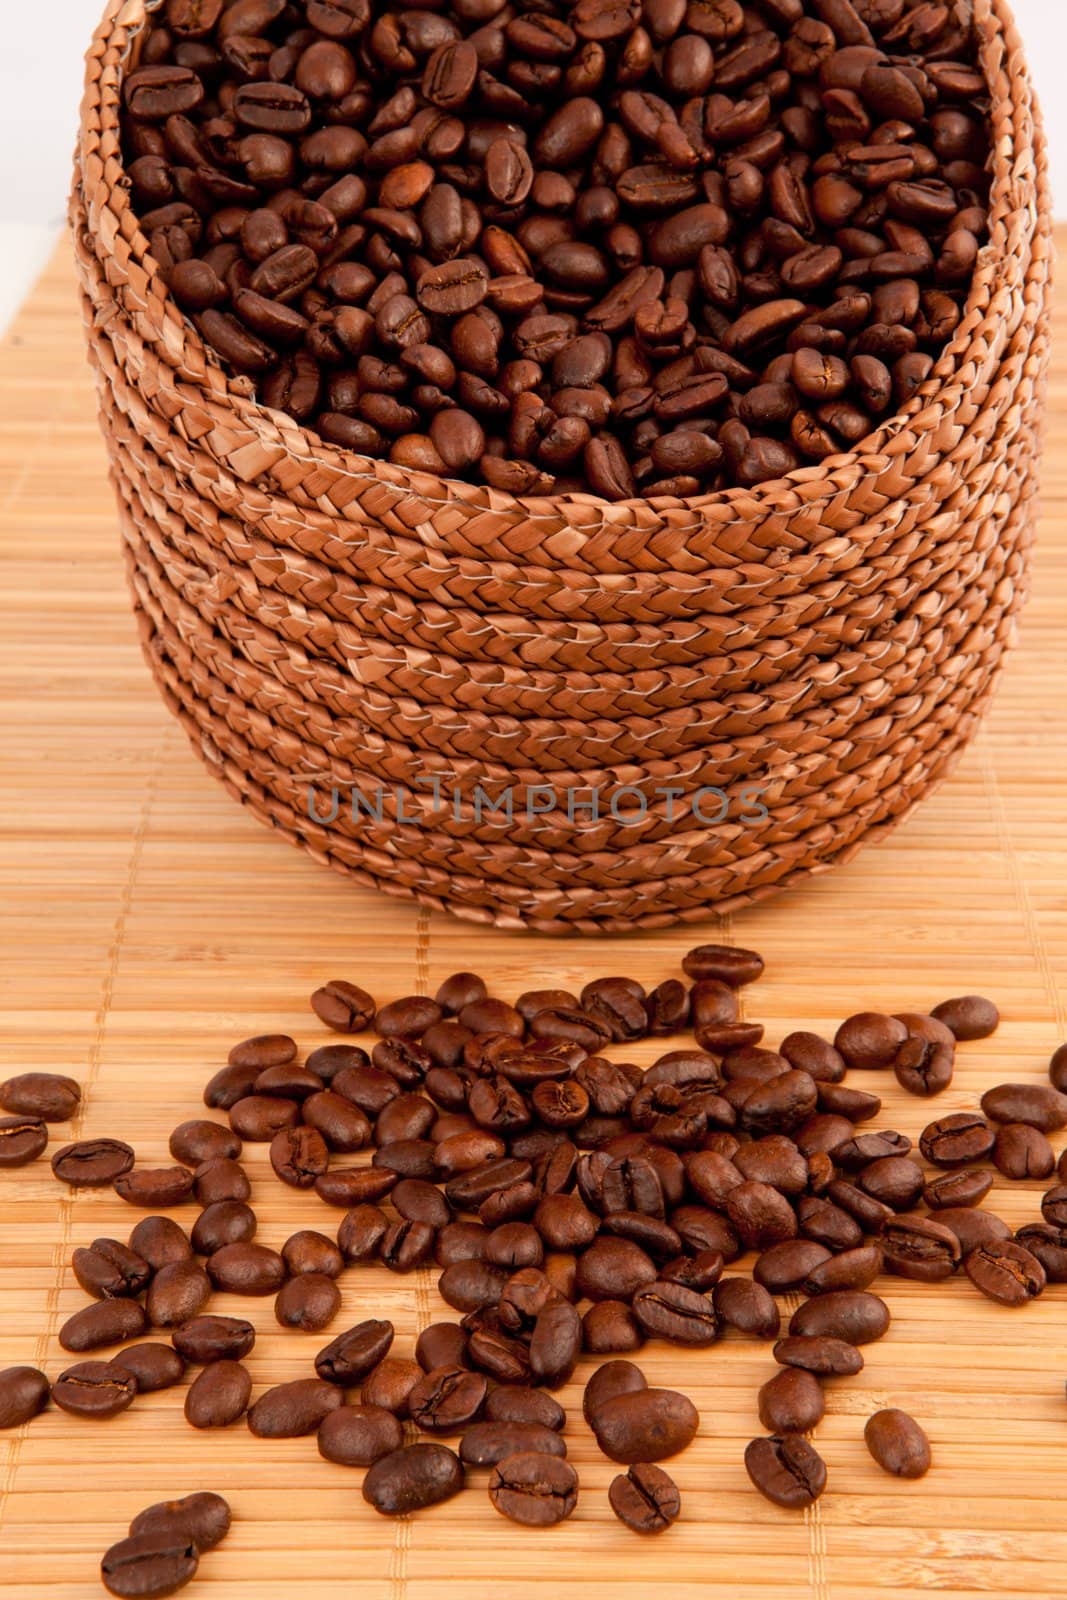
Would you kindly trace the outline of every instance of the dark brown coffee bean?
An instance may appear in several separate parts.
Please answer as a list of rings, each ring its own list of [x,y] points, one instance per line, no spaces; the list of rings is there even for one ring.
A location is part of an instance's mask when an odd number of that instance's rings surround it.
[[[59,1332],[59,1343],[66,1350],[80,1353],[123,1342],[141,1335],[147,1328],[146,1312],[137,1300],[113,1298],[96,1302],[73,1314],[63,1325]]]
[[[1047,1137],[1041,1130],[1026,1123],[1002,1123],[997,1129],[992,1155],[994,1166],[1006,1177],[1017,1180],[1032,1179],[1046,1180],[1055,1169],[1056,1160],[1052,1147]]]
[[[574,1468],[565,1460],[539,1452],[518,1452],[505,1458],[494,1467],[489,1483],[489,1498],[495,1509],[511,1520],[526,1526],[545,1527],[561,1522],[572,1514],[577,1503],[578,1479]]]
[[[820,1380],[807,1369],[787,1365],[761,1387],[758,1396],[758,1408],[761,1423],[771,1432],[777,1434],[798,1434],[808,1432],[818,1424],[825,1412],[825,1401]]]
[[[984,1118],[975,1114],[962,1112],[951,1114],[928,1125],[920,1135],[919,1144],[921,1152],[926,1160],[939,1167],[950,1168],[985,1159],[991,1154],[995,1139],[995,1131]]]
[[[132,1374],[101,1360],[77,1363],[62,1373],[52,1387],[52,1400],[63,1410],[70,1414],[95,1420],[107,1420],[119,1414],[131,1405],[137,1394],[137,1381]]]
[[[19,1117],[27,1117],[48,1123],[68,1120],[74,1115],[81,1100],[81,1089],[77,1082],[69,1077],[39,1072],[29,1072],[8,1079],[0,1085],[0,1108]]]
[[[101,1580],[112,1595],[139,1600],[153,1600],[153,1597],[170,1595],[190,1582],[197,1572],[199,1561],[198,1549],[191,1535],[181,1529],[170,1532],[144,1533],[120,1540],[107,1550],[101,1561]]]
[[[117,1194],[128,1203],[145,1209],[168,1208],[179,1205],[192,1198],[194,1183],[193,1175],[185,1166],[161,1169],[135,1169],[118,1177],[113,1186]]]
[[[487,1392],[487,1382],[483,1375],[458,1366],[442,1366],[422,1375],[410,1392],[408,1399],[408,1411],[412,1421],[425,1432],[450,1434],[460,1432],[474,1422],[482,1410]]]
[[[597,1404],[589,1419],[599,1446],[611,1459],[626,1463],[656,1461],[672,1456],[685,1448],[695,1435],[700,1420],[695,1408],[686,1396],[668,1390],[645,1388],[618,1394]]]
[[[329,1162],[329,1152],[323,1136],[314,1127],[295,1126],[285,1128],[275,1135],[270,1147],[271,1165],[281,1181],[294,1188],[311,1188],[327,1169]]]
[[[957,1268],[960,1261],[958,1242],[950,1229],[938,1221],[915,1214],[903,1214],[886,1221],[879,1236],[885,1269],[897,1275],[919,1281],[933,1282],[948,1278]]]
[[[58,1179],[74,1187],[106,1187],[132,1168],[135,1159],[133,1149],[122,1141],[111,1139],[94,1139],[81,1141],[61,1147],[51,1158],[52,1171]],[[47,1142],[47,1130],[44,1124],[23,1123],[20,1119],[0,1119],[0,1144],[11,1125],[17,1121],[33,1130],[33,1144],[43,1135],[43,1141],[33,1155],[39,1154]],[[22,1157],[17,1164],[34,1157]]]
[[[283,1258],[273,1249],[251,1242],[239,1242],[224,1246],[212,1254],[207,1260],[207,1272],[215,1288],[228,1293],[262,1296],[275,1293],[286,1279],[286,1268]]]
[[[789,1326],[790,1335],[839,1339],[852,1344],[863,1344],[881,1338],[889,1327],[890,1319],[888,1308],[878,1296],[864,1291],[838,1291],[820,1296],[804,1304],[794,1313]]]
[[[364,990],[344,980],[333,980],[314,992],[311,998],[312,1008],[323,1022],[334,1031],[342,1033],[363,1032],[375,1017],[376,1007],[373,998]]]
[[[284,1283],[275,1300],[275,1318],[281,1326],[308,1332],[317,1332],[328,1326],[340,1308],[341,1302],[340,1292],[333,1278],[321,1272],[305,1272]]]
[[[987,1037],[995,1031],[999,1023],[999,1013],[994,1003],[980,996],[966,996],[943,1001],[931,1009],[931,1015],[946,1025],[958,1040],[965,1041]]]
[[[299,1379],[272,1387],[259,1397],[248,1412],[249,1430],[258,1437],[275,1438],[294,1437],[316,1432],[324,1416],[344,1404],[344,1397],[338,1387],[318,1379]]]
[[[383,1168],[363,1167],[328,1171],[317,1179],[314,1186],[316,1195],[327,1204],[347,1208],[359,1208],[385,1198],[395,1186],[399,1178],[399,1173]]]
[[[228,1063],[231,1067],[256,1068],[260,1071],[271,1067],[288,1065],[295,1061],[298,1052],[296,1042],[288,1035],[276,1034],[254,1036],[233,1046],[228,1054]]]
[[[14,1366],[0,1371],[0,1430],[20,1426],[30,1420],[46,1407],[50,1394],[50,1387],[47,1377],[37,1369],[29,1366]]]
[[[884,1409],[873,1414],[865,1425],[864,1438],[872,1457],[888,1474],[912,1480],[924,1476],[931,1466],[931,1451],[926,1434],[910,1415],[898,1409]]]
[[[1016,1084],[1006,1083],[988,1091],[982,1096],[981,1107],[986,1116],[998,1123],[1023,1123],[1047,1133],[1067,1127],[1067,1096],[1048,1084]]]
[[[319,1453],[327,1460],[346,1466],[369,1467],[385,1456],[400,1449],[403,1443],[403,1429],[396,1417],[380,1407],[363,1405],[345,1405],[325,1415],[319,1427],[317,1437]]]
[[[362,1489],[364,1499],[381,1514],[391,1516],[405,1515],[452,1498],[462,1488],[464,1479],[463,1467],[457,1455],[445,1446],[433,1442],[404,1446],[378,1459],[367,1472]]]
[[[186,1361],[195,1364],[208,1364],[221,1360],[239,1360],[249,1353],[255,1342],[255,1331],[251,1324],[242,1319],[215,1315],[202,1315],[177,1327],[172,1335],[174,1347]]]
[[[142,1219],[131,1232],[128,1246],[156,1272],[166,1265],[189,1260],[193,1253],[191,1242],[184,1230],[172,1219],[160,1216],[153,1216]]]
[[[72,1267],[79,1284],[91,1295],[99,1299],[137,1297],[147,1288],[152,1274],[152,1267],[142,1256],[117,1240],[102,1238],[93,1241],[91,1248],[74,1250],[72,1257]]]
[[[353,1387],[369,1375],[387,1356],[394,1337],[393,1323],[382,1320],[371,1320],[359,1324],[339,1336],[320,1352],[315,1361],[316,1372],[320,1379],[346,1387]]]
[[[559,1432],[535,1421],[498,1421],[478,1422],[464,1431],[459,1452],[461,1461],[468,1467],[477,1468],[493,1467],[510,1456],[524,1452],[532,1452],[559,1457],[567,1456],[566,1445]]]
[[[743,1278],[724,1278],[715,1284],[712,1295],[715,1312],[721,1323],[734,1328],[742,1333],[764,1339],[776,1338],[779,1332],[780,1315],[772,1295],[761,1283]]]
[[[783,1366],[802,1369],[820,1376],[851,1376],[862,1370],[864,1363],[862,1353],[850,1343],[836,1338],[812,1336],[790,1336],[776,1342],[773,1351],[774,1358]]]
[[[251,1397],[252,1387],[251,1375],[238,1359],[221,1359],[204,1368],[195,1378],[186,1395],[184,1410],[186,1419],[192,1427],[203,1430],[230,1426],[246,1414]]]
[[[194,1168],[209,1160],[221,1158],[236,1159],[241,1153],[242,1146],[239,1137],[221,1124],[205,1120],[193,1120],[181,1124],[172,1132],[169,1142],[170,1155],[177,1161]]]
[[[826,1468],[821,1458],[810,1443],[801,1435],[787,1435],[755,1439],[746,1447],[744,1458],[747,1472],[754,1486],[771,1502],[789,1509],[800,1509],[811,1504],[821,1496],[826,1484]]]
[[[300,1230],[289,1238],[282,1247],[281,1253],[287,1269],[291,1276],[315,1273],[320,1273],[332,1278],[339,1278],[346,1260],[339,1246],[324,1235],[314,1230]]]
[[[185,1533],[190,1535],[201,1553],[213,1549],[225,1538],[231,1527],[232,1515],[227,1501],[220,1495],[206,1490],[179,1499],[155,1503],[138,1514],[129,1525],[130,1537],[151,1534]]]
[[[168,1261],[157,1269],[148,1290],[146,1301],[147,1318],[155,1327],[175,1327],[189,1321],[199,1313],[211,1294],[211,1283],[204,1269],[196,1262],[190,1259]]]
[[[923,1192],[923,1201],[932,1210],[961,1207],[978,1206],[989,1192],[993,1183],[993,1173],[987,1170],[967,1169],[947,1173],[925,1184]]]
[[[164,1344],[150,1342],[131,1346],[124,1350],[109,1363],[112,1367],[132,1376],[135,1380],[138,1393],[156,1392],[175,1386],[185,1375],[186,1363],[176,1350]]]

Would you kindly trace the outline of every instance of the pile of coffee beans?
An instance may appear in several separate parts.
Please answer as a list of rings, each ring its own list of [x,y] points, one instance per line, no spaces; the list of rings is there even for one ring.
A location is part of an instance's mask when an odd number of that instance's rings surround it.
[[[988,224],[989,96],[964,8],[915,0],[548,0],[526,7],[495,0],[384,4],[377,0],[168,0],[123,87],[123,139],[133,203],[170,293],[226,367],[253,380],[260,399],[359,454],[520,494],[590,492],[613,501],[754,485],[854,447],[918,389],[958,325]]]
[[[351,980],[331,980],[311,995],[311,1008],[335,1037],[305,1056],[287,1033],[241,1040],[203,1090],[210,1116],[183,1121],[170,1134],[171,1167],[142,1169],[125,1141],[102,1136],[63,1144],[50,1158],[56,1179],[80,1188],[109,1186],[142,1215],[126,1239],[99,1237],[73,1251],[72,1270],[90,1301],[61,1327],[60,1345],[81,1358],[51,1381],[33,1366],[0,1372],[0,1428],[27,1423],[49,1403],[84,1419],[116,1418],[142,1394],[188,1383],[184,1415],[196,1430],[245,1425],[263,1440],[313,1435],[324,1460],[365,1470],[363,1498],[382,1515],[402,1515],[448,1499],[483,1472],[492,1507],[525,1526],[557,1524],[574,1512],[579,1484],[562,1436],[566,1415],[554,1396],[589,1355],[603,1360],[585,1384],[583,1414],[602,1453],[621,1467],[608,1496],[619,1521],[641,1533],[663,1532],[680,1515],[680,1491],[659,1463],[684,1451],[699,1429],[698,1411],[684,1393],[651,1386],[632,1358],[652,1338],[705,1349],[728,1333],[768,1343],[776,1366],[755,1399],[763,1432],[743,1453],[751,1483],[775,1505],[801,1509],[822,1495],[828,1469],[808,1436],[823,1417],[826,1386],[863,1370],[862,1346],[888,1332],[890,1309],[872,1287],[883,1273],[932,1284],[962,1272],[984,1296],[1019,1307],[1067,1278],[1067,1149],[1057,1157],[1049,1136],[1067,1127],[1067,1045],[1052,1056],[1047,1083],[1002,1083],[982,1096],[980,1108],[931,1119],[918,1137],[871,1125],[880,1114],[879,1073],[926,1099],[950,1085],[958,1043],[988,1037],[1000,1022],[996,1006],[980,996],[953,997],[927,1012],[855,1013],[830,1038],[797,1030],[770,1049],[741,994],[764,970],[756,951],[707,943],[687,953],[682,972],[649,989],[630,976],[595,977],[580,990],[531,989],[507,1003],[474,972],[453,973],[436,992],[379,1003]],[[281,1326],[319,1333],[338,1316],[342,1274],[372,1264],[403,1275],[433,1262],[441,1296],[459,1317],[424,1327],[410,1355],[395,1354],[393,1323],[372,1317],[331,1337],[305,1376],[254,1393],[245,1359],[257,1340],[253,1321],[210,1311],[214,1291],[270,1300]],[[266,1145],[275,1178],[343,1212],[336,1230],[300,1229],[278,1249],[260,1243],[243,1154],[246,1143]],[[114,1593],[164,1594],[193,1573],[202,1543],[169,1525],[158,1549],[137,1524],[103,1564]],[[6,1164],[26,1163],[47,1145],[49,1119],[72,1115],[80,1101],[72,1080],[31,1073],[0,1084],[0,1105],[40,1132]],[[929,1441],[913,1417],[890,1407],[869,1416],[864,1440],[880,1468],[906,1479],[929,1469]],[[1041,1217],[1015,1232],[983,1206],[994,1174],[1047,1182]],[[645,1071],[613,1056],[621,1046],[690,1030],[694,1041],[668,1050]],[[783,1328],[778,1295],[807,1297]],[[163,1209],[199,1207],[189,1230]]]
[[[112,1545],[101,1561],[101,1576],[106,1589],[123,1600],[147,1600],[172,1594],[186,1585],[197,1573],[200,1556],[218,1545],[230,1530],[231,1516],[229,1505],[220,1495],[210,1492],[199,1492],[178,1500],[153,1504],[137,1515],[130,1524],[127,1537]]]

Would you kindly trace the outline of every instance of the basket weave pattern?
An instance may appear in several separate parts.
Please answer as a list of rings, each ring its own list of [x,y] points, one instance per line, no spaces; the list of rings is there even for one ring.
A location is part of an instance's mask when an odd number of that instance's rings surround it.
[[[85,320],[144,650],[166,701],[211,769],[260,818],[359,881],[501,926],[592,932],[701,920],[836,863],[901,819],[952,766],[984,712],[1026,592],[1048,347],[1050,220],[1043,141],[1018,35],[1003,0],[972,0],[992,102],[994,170],[989,234],[960,327],[925,386],[863,446],[756,489],[610,505],[586,495],[523,499],[353,456],[255,403],[248,379],[228,378],[167,294],[128,200],[117,126],[121,82],[146,18],[145,0],[111,0],[89,54],[72,210]],[[743,821],[737,806],[716,826],[680,819],[694,793],[711,785],[737,794],[754,785],[767,816]],[[602,816],[566,815],[565,790],[602,794]],[[328,825],[308,816],[309,792],[343,801]],[[528,815],[525,794],[537,785],[557,791],[557,806]],[[478,802],[507,786],[516,798],[511,821]],[[353,786],[382,813],[353,818],[345,798]],[[616,815],[606,800],[626,788]]]

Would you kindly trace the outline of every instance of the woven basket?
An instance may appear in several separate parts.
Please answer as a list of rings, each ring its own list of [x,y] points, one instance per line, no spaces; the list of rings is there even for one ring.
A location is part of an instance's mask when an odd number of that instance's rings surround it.
[[[652,928],[728,910],[831,866],[900,820],[952,767],[985,709],[1026,592],[1048,347],[1050,228],[1043,140],[1017,32],[1003,0],[972,0],[992,102],[994,173],[990,232],[959,329],[925,386],[862,447],[753,490],[610,505],[586,495],[522,499],[351,455],[256,403],[248,379],[227,377],[168,296],[128,201],[117,126],[121,83],[145,21],[145,0],[111,0],[89,55],[72,211],[85,320],[145,653],[165,698],[210,769],[260,818],[354,879],[478,921],[559,932]],[[693,796],[712,786],[729,794],[728,815],[715,822],[715,800]],[[509,792],[513,815],[488,806]]]

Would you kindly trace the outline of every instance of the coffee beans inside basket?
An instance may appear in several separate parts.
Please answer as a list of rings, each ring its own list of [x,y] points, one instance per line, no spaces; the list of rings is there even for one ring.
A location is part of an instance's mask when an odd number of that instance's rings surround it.
[[[988,94],[962,10],[921,0],[559,0],[524,9],[500,0],[403,9],[368,0],[168,0],[123,85],[124,147],[133,203],[169,290],[229,372],[251,378],[260,399],[356,453],[517,493],[590,491],[605,498],[691,496],[730,485],[750,486],[854,447],[921,387],[958,324],[987,226]]]
[[[604,1457],[620,1465],[607,1499],[619,1522],[642,1535],[665,1531],[683,1512],[684,1493],[661,1463],[682,1459],[702,1420],[686,1393],[650,1382],[636,1357],[652,1338],[701,1349],[736,1338],[763,1342],[768,1362],[753,1408],[766,1432],[743,1451],[750,1483],[777,1507],[802,1510],[822,1494],[834,1470],[810,1435],[892,1321],[877,1284],[884,1273],[924,1284],[959,1276],[1001,1307],[1021,1307],[1067,1277],[1067,1158],[1051,1146],[1067,1125],[1061,1047],[1044,1082],[1012,1081],[986,1090],[979,1108],[923,1117],[913,1135],[879,1124],[881,1082],[927,1100],[952,1081],[957,1043],[989,1036],[1000,1020],[990,1001],[966,995],[926,1012],[855,1012],[828,1037],[796,1030],[771,1049],[748,996],[764,965],[756,952],[708,944],[688,952],[683,971],[651,991],[631,975],[596,977],[575,991],[530,987],[512,1003],[491,995],[477,974],[455,973],[432,996],[404,996],[381,1005],[358,984],[336,978],[315,991],[311,1008],[329,1030],[363,1037],[301,1052],[290,1035],[260,1035],[236,1045],[202,1092],[210,1115],[183,1119],[166,1140],[175,1169],[145,1168],[121,1138],[78,1135],[52,1157],[56,1179],[88,1189],[108,1184],[132,1206],[169,1205],[177,1215],[145,1214],[124,1238],[90,1235],[73,1250],[73,1274],[90,1299],[59,1329],[61,1347],[80,1357],[53,1380],[29,1365],[0,1371],[0,1427],[25,1426],[50,1402],[74,1418],[111,1422],[146,1395],[184,1385],[185,1419],[200,1432],[243,1426],[264,1443],[305,1438],[329,1468],[364,1471],[363,1499],[384,1515],[407,1515],[479,1484],[501,1516],[533,1528],[570,1518],[581,1495],[557,1392],[576,1377],[583,1385],[582,1416]],[[213,1495],[145,1512],[103,1560],[104,1582],[117,1594],[165,1594],[189,1580],[223,1515]],[[431,1267],[453,1319],[432,1320],[404,1350],[390,1321],[374,1316],[337,1328],[347,1275],[373,1265],[400,1275]],[[870,1413],[863,1435],[875,1464],[902,1479],[924,1475],[934,1454],[918,1421],[889,1404]],[[264,1239],[254,1202],[260,1182],[305,1191],[323,1224]],[[303,1371],[277,1382],[245,1365],[260,1331],[280,1324],[294,1340],[314,1333]],[[1041,1217],[1013,1232],[981,1203],[998,1177],[1041,1177]],[[46,1111],[79,1108],[69,1089],[19,1081],[15,1096]],[[658,1036],[669,1046],[645,1070],[625,1061],[632,1046]],[[243,1298],[243,1315],[211,1304],[216,1291]],[[805,1297],[789,1316],[777,1296]],[[255,1301],[273,1303],[265,1325]]]

